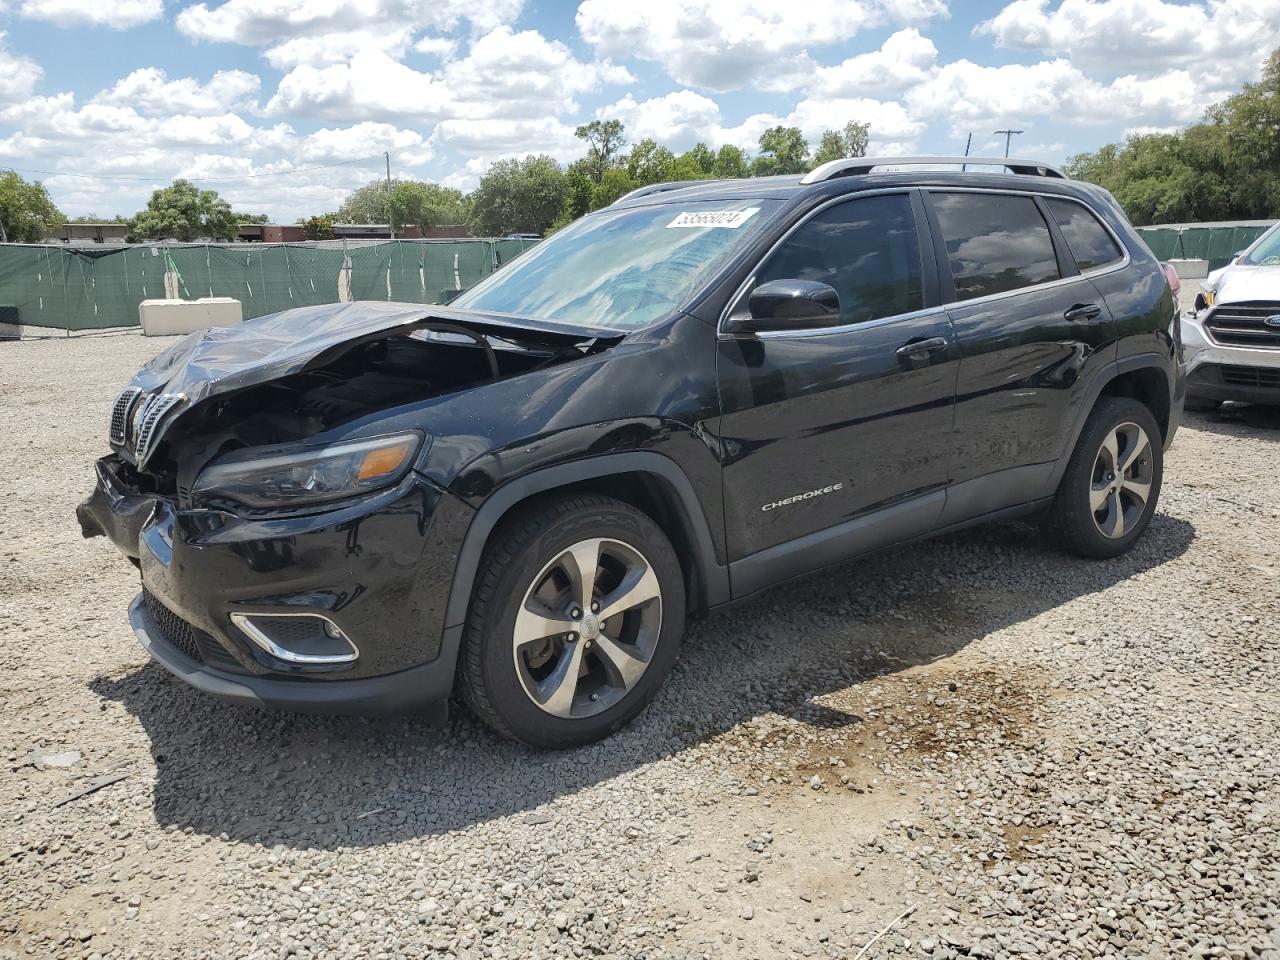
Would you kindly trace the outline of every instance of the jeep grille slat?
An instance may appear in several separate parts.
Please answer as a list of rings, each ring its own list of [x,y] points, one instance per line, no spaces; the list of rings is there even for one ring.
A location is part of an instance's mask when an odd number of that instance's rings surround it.
[[[146,398],[135,417],[135,437],[134,458],[138,467],[144,466],[151,452],[158,434],[157,430],[165,416],[170,410],[184,399],[184,394],[157,394]]]
[[[113,403],[109,423],[109,441],[113,444],[119,446],[126,443],[130,410],[142,391],[136,387],[126,387],[118,396]]]

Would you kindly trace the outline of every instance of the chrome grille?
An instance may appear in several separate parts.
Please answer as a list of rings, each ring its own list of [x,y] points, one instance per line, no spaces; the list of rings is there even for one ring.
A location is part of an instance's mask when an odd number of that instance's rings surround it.
[[[136,387],[126,387],[115,400],[112,407],[109,424],[109,441],[116,446],[123,445],[126,441],[130,410],[142,390]]]
[[[1220,305],[1212,308],[1204,326],[1214,341],[1222,345],[1271,349],[1280,349],[1280,301],[1255,301]],[[1275,324],[1267,322],[1275,317]]]
[[[157,434],[157,429],[166,414],[176,405],[185,399],[183,394],[157,394],[146,398],[139,406],[134,416],[134,458],[138,467],[144,466],[152,450]]]

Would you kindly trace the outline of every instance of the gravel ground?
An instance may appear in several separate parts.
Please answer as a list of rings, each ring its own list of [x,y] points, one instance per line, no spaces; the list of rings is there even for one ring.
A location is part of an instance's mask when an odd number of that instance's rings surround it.
[[[1275,546],[1280,530],[1280,415],[1242,407],[1187,419],[1168,457],[1161,509],[1140,546],[1116,562],[1085,562],[1057,553],[1024,524],[994,526],[850,564],[693,625],[680,663],[657,701],[635,725],[603,744],[565,754],[535,754],[500,741],[462,712],[434,729],[415,719],[372,721],[260,713],[203,698],[146,661],[124,619],[137,577],[104,539],[81,541],[72,509],[89,487],[111,397],[137,365],[169,342],[124,335],[0,344],[0,459],[14,475],[0,520],[0,738],[7,763],[0,784],[0,957],[933,957],[1215,957],[1280,959],[1280,579]]]

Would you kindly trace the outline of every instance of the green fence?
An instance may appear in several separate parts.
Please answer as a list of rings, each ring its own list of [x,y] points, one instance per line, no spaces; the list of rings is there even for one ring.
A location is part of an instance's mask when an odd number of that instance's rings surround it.
[[[1274,221],[1249,221],[1234,223],[1179,224],[1175,225],[1140,227],[1136,230],[1160,260],[1181,259],[1202,259],[1208,261],[1211,270],[1225,266],[1234,254],[1249,246],[1257,237],[1272,225]]]
[[[0,244],[0,311],[24,325],[70,330],[97,329],[137,325],[139,302],[174,295],[186,299],[229,297],[240,300],[245,320],[298,306],[363,299],[437,303],[468,287],[537,241],[519,238],[498,240],[394,241],[369,245],[315,244],[150,245],[100,249]]]

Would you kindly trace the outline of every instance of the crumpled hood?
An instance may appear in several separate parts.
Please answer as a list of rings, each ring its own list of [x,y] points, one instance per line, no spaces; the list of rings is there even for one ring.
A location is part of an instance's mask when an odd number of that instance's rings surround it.
[[[1236,265],[1232,264],[1206,277],[1205,286],[1214,292],[1214,304],[1254,301],[1280,301],[1280,265]]]
[[[186,410],[208,397],[249,387],[303,371],[314,362],[331,358],[359,342],[408,332],[431,321],[454,324],[478,332],[550,346],[620,338],[619,331],[583,328],[502,315],[484,314],[434,305],[370,301],[297,308],[248,321],[235,327],[213,328],[189,334],[148,362],[129,384],[147,393],[181,394]]]

